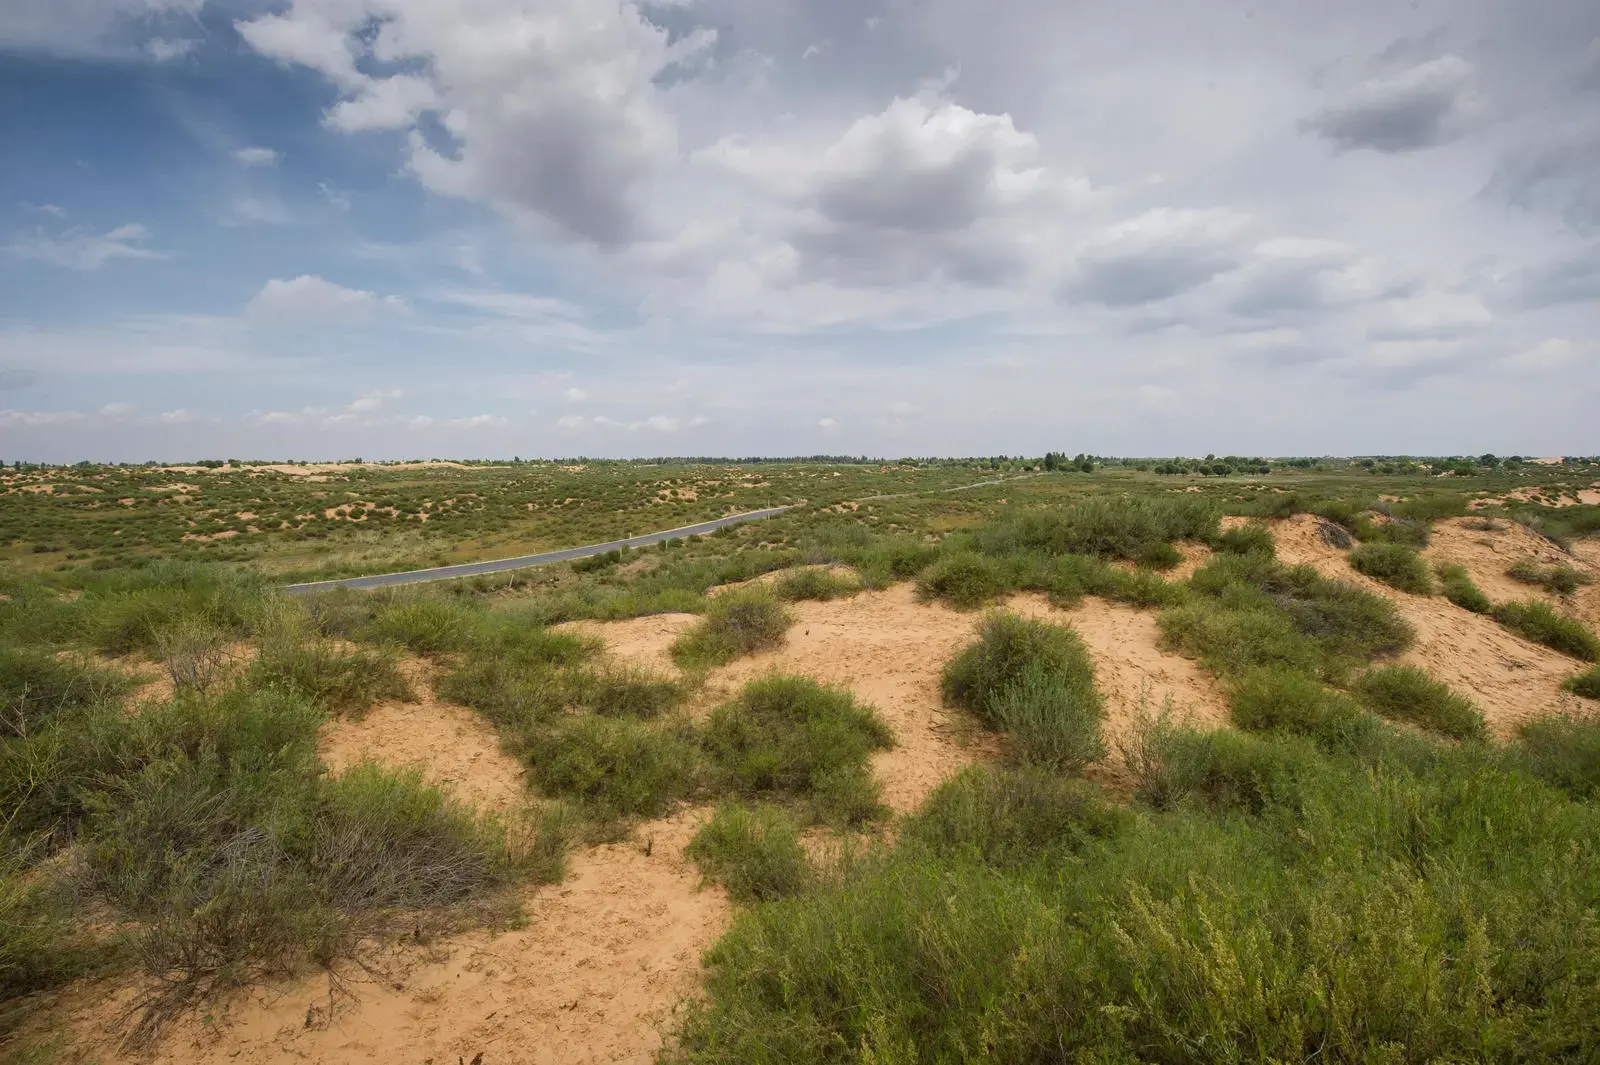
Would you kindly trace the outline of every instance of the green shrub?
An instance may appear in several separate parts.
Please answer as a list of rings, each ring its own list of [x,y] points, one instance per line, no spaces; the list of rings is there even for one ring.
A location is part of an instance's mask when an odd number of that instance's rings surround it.
[[[1092,675],[1092,665],[1080,640],[1070,629],[1022,618],[1008,612],[995,611],[984,618],[979,629],[979,638],[946,664],[941,674],[941,689],[946,702],[972,713],[991,727],[999,727],[993,716],[993,706],[1004,690],[1035,666],[1047,673],[1080,674],[1086,671]]]
[[[872,543],[866,547],[848,552],[846,558],[855,568],[864,586],[879,590],[895,582],[913,579],[939,556],[937,547],[917,539],[906,537],[890,537]]]
[[[377,702],[388,699],[409,701],[415,698],[411,686],[399,669],[397,657],[390,651],[354,646],[341,646],[322,640],[302,642],[289,639],[273,639],[265,642],[250,669],[250,678],[254,683],[283,689],[303,696],[337,713],[356,714],[364,712]]]
[[[744,797],[783,797],[811,802],[815,818],[839,823],[859,823],[878,814],[880,806],[868,763],[872,751],[893,747],[893,734],[873,709],[859,704],[847,691],[825,687],[806,677],[771,675],[748,682],[738,697],[714,708],[703,731],[703,744],[715,768],[720,789]]]
[[[1600,700],[1600,665],[1570,678],[1562,684],[1565,690],[1586,698]]]
[[[991,866],[1015,866],[1081,852],[1095,841],[1112,838],[1127,827],[1128,817],[1101,797],[1097,790],[1080,781],[1065,779],[1041,769],[969,766],[939,786],[905,824],[901,838],[909,845],[924,847],[949,858],[972,854]]]
[[[1275,539],[1270,529],[1264,522],[1253,521],[1244,525],[1234,527],[1221,534],[1218,541],[1219,550],[1235,554],[1260,554],[1274,557],[1276,553]]]
[[[989,715],[998,729],[1008,735],[1021,762],[1061,771],[1074,771],[1105,756],[1106,748],[1101,732],[1104,707],[1089,669],[1053,670],[1035,662],[1024,669],[989,701]]]
[[[1329,689],[1307,674],[1284,666],[1268,666],[1245,672],[1234,681],[1229,696],[1232,721],[1238,728],[1254,732],[1285,732],[1309,738],[1325,749],[1333,751],[1354,751],[1366,744],[1378,726],[1378,722],[1347,696]]]
[[[1600,641],[1581,621],[1560,613],[1542,600],[1502,603],[1494,609],[1492,616],[1505,627],[1525,638],[1581,660],[1592,662],[1600,661]]]
[[[1507,755],[1512,765],[1560,789],[1575,799],[1589,801],[1600,798],[1600,716],[1592,713],[1559,713],[1527,722],[1520,728],[1517,740]]]
[[[685,850],[685,856],[694,861],[706,880],[723,884],[734,901],[748,903],[790,897],[804,890],[811,882],[811,870],[795,826],[784,810],[763,803],[752,809],[736,803],[720,803],[710,821],[700,828]]]
[[[699,771],[696,746],[676,729],[624,718],[576,716],[548,728],[531,751],[526,753],[534,779],[546,794],[575,799],[601,821],[660,816],[693,789]]]
[[[384,606],[377,611],[367,631],[372,637],[402,645],[414,653],[426,655],[463,650],[471,640],[476,617],[456,603],[440,599],[420,598]]]
[[[742,589],[722,594],[714,599],[699,623],[678,637],[670,651],[675,661],[685,668],[704,668],[726,664],[737,657],[782,646],[793,617],[767,589]]]
[[[92,665],[78,658],[63,657],[40,650],[18,646],[0,646],[0,737],[23,736],[38,729],[55,715],[100,702],[117,700],[131,688],[130,680],[122,673]]]
[[[1414,548],[1405,544],[1389,542],[1364,542],[1353,549],[1349,557],[1351,565],[1355,570],[1405,592],[1422,595],[1432,594],[1434,590],[1432,578],[1424,561]]]
[[[1492,602],[1474,583],[1465,567],[1457,564],[1439,563],[1435,568],[1441,583],[1443,594],[1453,604],[1478,614],[1490,614],[1494,608]]]
[[[245,637],[273,598],[259,577],[246,571],[214,565],[161,561],[139,569],[116,571],[88,585],[79,606],[88,623],[90,640],[104,653],[119,655],[144,650],[158,650],[155,635],[175,622],[187,619],[201,622],[233,638]]]
[[[1012,590],[1000,565],[989,558],[975,553],[958,553],[941,558],[926,569],[918,579],[917,592],[923,600],[941,600],[958,609],[965,610],[977,609]]]
[[[1506,570],[1507,576],[1520,582],[1540,587],[1551,594],[1562,595],[1572,595],[1580,586],[1592,582],[1590,577],[1569,565],[1557,563],[1542,567],[1533,559],[1526,558],[1518,561]]]
[[[625,665],[610,665],[591,673],[574,675],[575,702],[601,715],[646,718],[658,716],[680,703],[684,697],[684,687],[677,682],[642,669]]]
[[[1470,701],[1454,692],[1446,685],[1433,679],[1423,670],[1414,666],[1391,666],[1371,670],[1358,679],[1354,691],[1374,711],[1386,717],[1409,721],[1422,727],[1456,739],[1484,739],[1487,734],[1486,723],[1482,714]]]
[[[1174,725],[1165,717],[1147,723],[1129,747],[1127,763],[1133,774],[1136,797],[1159,810],[1171,809],[1191,800],[1224,809],[1234,809],[1258,814],[1272,806],[1299,804],[1306,780],[1318,771],[1318,750],[1311,739],[1284,731],[1255,734],[1226,731],[1203,732]]]
[[[1171,543],[1157,542],[1146,545],[1139,552],[1135,562],[1141,569],[1165,571],[1177,567],[1183,560],[1182,554]]]
[[[825,601],[853,594],[860,589],[855,582],[823,568],[804,568],[785,575],[773,584],[773,590],[779,599],[791,602],[803,600]]]
[[[1216,537],[1218,517],[1214,504],[1201,498],[1145,497],[1092,497],[1062,508],[1024,511],[987,524],[978,533],[979,548],[987,555],[1003,555],[1023,551],[1042,552],[1049,555],[1080,554],[1136,561],[1152,544],[1188,540],[1206,541]]]

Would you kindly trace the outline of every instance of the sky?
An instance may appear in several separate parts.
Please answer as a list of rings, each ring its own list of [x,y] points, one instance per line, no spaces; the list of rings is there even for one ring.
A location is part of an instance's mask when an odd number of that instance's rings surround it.
[[[1600,452],[1600,5],[1591,0],[1277,0],[98,0],[9,0],[0,7],[0,459],[31,461],[480,456],[1167,454],[1588,454]]]

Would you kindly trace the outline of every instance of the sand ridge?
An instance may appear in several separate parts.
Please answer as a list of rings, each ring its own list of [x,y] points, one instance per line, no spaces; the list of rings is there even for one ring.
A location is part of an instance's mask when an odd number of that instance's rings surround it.
[[[1517,636],[1490,619],[1455,606],[1441,596],[1422,596],[1401,592],[1351,569],[1346,551],[1327,545],[1318,530],[1318,518],[1304,514],[1271,523],[1281,560],[1292,565],[1308,564],[1326,576],[1344,581],[1393,601],[1418,634],[1415,645],[1398,659],[1402,663],[1416,665],[1476,703],[1483,712],[1492,733],[1503,740],[1514,735],[1520,723],[1556,712],[1571,701],[1559,686],[1582,667],[1578,661]]]

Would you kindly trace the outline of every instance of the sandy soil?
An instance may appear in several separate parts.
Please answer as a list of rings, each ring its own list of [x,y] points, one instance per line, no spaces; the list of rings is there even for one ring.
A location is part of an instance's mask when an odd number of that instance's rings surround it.
[[[709,676],[704,700],[713,701],[733,695],[748,679],[775,671],[800,674],[849,689],[857,698],[876,708],[895,731],[898,747],[875,755],[872,768],[884,785],[884,801],[896,811],[914,810],[931,790],[961,767],[994,750],[942,706],[938,677],[945,662],[974,638],[980,615],[954,611],[942,605],[918,603],[910,583],[828,602],[800,602],[793,606],[797,619],[783,648],[736,661]]]
[[[1226,701],[1212,677],[1190,660],[1162,650],[1156,612],[1090,597],[1068,610],[1056,609],[1041,595],[1025,594],[1014,597],[1007,605],[1021,615],[1058,624],[1068,624],[1082,637],[1094,661],[1097,685],[1105,697],[1107,712],[1105,732],[1114,751],[1118,739],[1129,738],[1144,712],[1154,713],[1170,700],[1174,715],[1200,728],[1227,728],[1229,717]]]
[[[1560,688],[1561,683],[1579,670],[1581,663],[1514,635],[1489,618],[1461,609],[1439,596],[1418,596],[1400,592],[1350,569],[1346,552],[1325,544],[1316,530],[1316,519],[1306,514],[1272,523],[1280,558],[1288,564],[1309,564],[1327,576],[1346,581],[1394,601],[1405,618],[1417,629],[1417,643],[1399,661],[1419,666],[1475,702],[1484,713],[1492,732],[1503,739],[1512,735],[1523,721],[1550,714],[1571,700]],[[1479,570],[1462,558],[1477,582]]]
[[[336,772],[367,759],[395,767],[416,767],[430,783],[443,785],[461,799],[482,811],[510,815],[528,805],[524,770],[518,761],[500,750],[494,728],[480,716],[467,709],[438,701],[426,686],[413,680],[418,702],[384,702],[358,720],[337,720],[326,726],[319,742],[319,752],[330,769]]]
[[[607,652],[616,658],[670,675],[677,675],[678,669],[668,653],[679,634],[699,621],[698,615],[686,613],[665,613],[612,622],[581,621],[564,623],[554,627],[558,631],[567,631],[600,638]]]
[[[746,580],[710,587],[705,593],[708,598],[714,598],[731,590],[753,586],[773,584],[791,574],[808,570],[824,570],[836,577],[854,580],[857,575],[853,567],[841,564],[817,564],[791,567],[767,572]]]

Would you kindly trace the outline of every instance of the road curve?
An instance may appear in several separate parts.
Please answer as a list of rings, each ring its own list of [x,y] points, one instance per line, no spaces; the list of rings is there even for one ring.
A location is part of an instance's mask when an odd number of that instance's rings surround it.
[[[473,576],[577,559],[622,549],[648,546],[667,540],[711,532],[727,526],[766,518],[790,509],[793,504],[731,515],[687,526],[609,542],[502,559],[465,563],[425,569],[287,585],[281,590],[290,594],[302,594],[342,588],[369,589]]]

